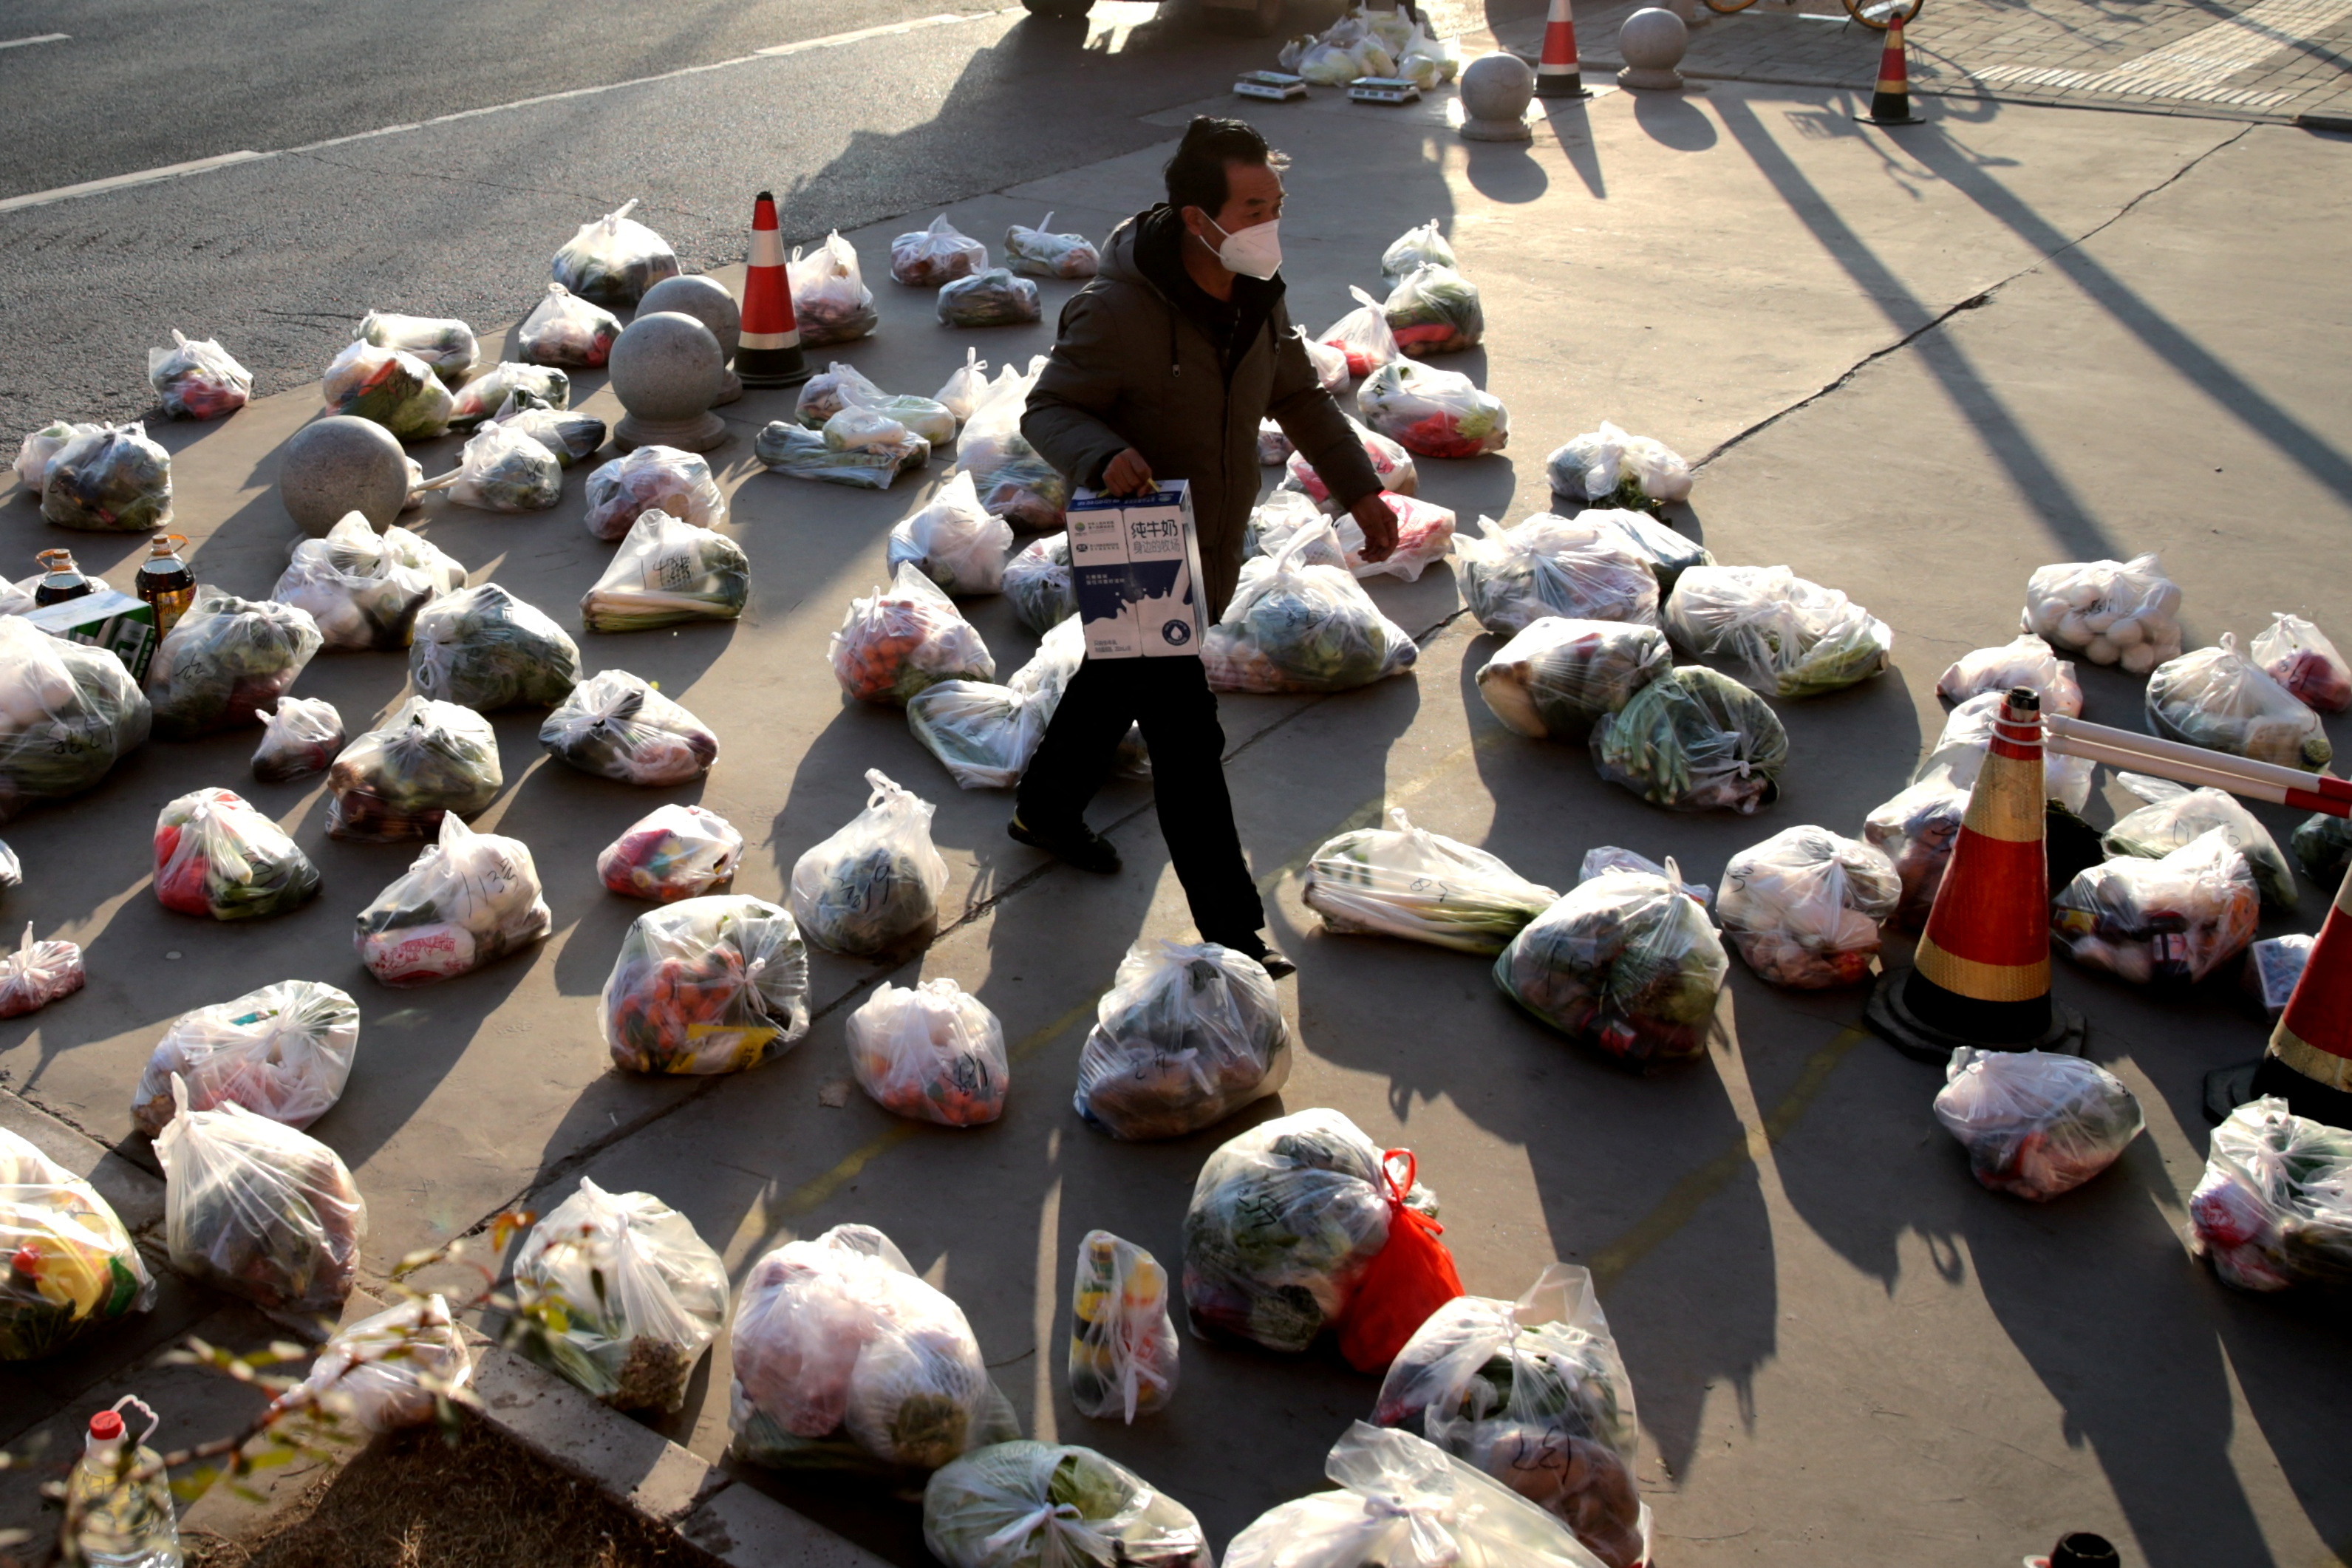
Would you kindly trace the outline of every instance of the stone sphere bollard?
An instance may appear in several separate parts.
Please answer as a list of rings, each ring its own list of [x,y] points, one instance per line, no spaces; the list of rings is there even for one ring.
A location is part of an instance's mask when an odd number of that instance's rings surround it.
[[[394,524],[405,505],[410,489],[408,462],[399,440],[379,423],[350,416],[331,416],[316,420],[294,433],[283,449],[278,486],[281,501],[294,523],[310,536],[322,536],[345,515],[356,510],[379,530]]]
[[[1685,54],[1689,34],[1682,19],[1670,11],[1653,6],[1633,12],[1622,26],[1619,40],[1620,55],[1628,63],[1618,74],[1619,84],[1624,88],[1665,90],[1681,89],[1685,81],[1675,68]]]
[[[1525,116],[1534,92],[1535,75],[1529,65],[1514,54],[1497,51],[1471,61],[1460,73],[1458,91],[1465,117],[1458,133],[1465,139],[1493,142],[1526,142],[1533,139]]]
[[[706,275],[680,275],[660,280],[646,292],[635,309],[639,315],[670,310],[700,320],[719,342],[723,358],[730,363],[739,347],[741,331],[741,309],[731,293],[717,280]],[[724,374],[721,393],[713,405],[730,404],[740,398],[744,385],[731,368]]]
[[[609,385],[627,412],[614,428],[615,445],[624,451],[656,443],[695,452],[708,451],[726,440],[725,422],[709,411],[724,384],[723,353],[718,340],[701,321],[673,310],[637,315],[614,343],[609,362]]]

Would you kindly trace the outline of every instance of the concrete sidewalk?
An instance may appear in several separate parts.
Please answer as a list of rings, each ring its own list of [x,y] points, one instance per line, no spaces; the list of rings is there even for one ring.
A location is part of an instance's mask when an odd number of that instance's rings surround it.
[[[509,785],[479,823],[531,843],[557,924],[543,950],[417,993],[377,988],[351,956],[347,921],[412,852],[325,840],[320,785],[250,786],[251,734],[143,749],[89,796],[9,826],[28,878],[0,911],[88,947],[89,991],[0,1031],[5,1088],[147,1163],[128,1121],[130,1085],[171,1016],[293,973],[343,984],[367,1013],[358,1070],[316,1132],[345,1155],[371,1203],[368,1277],[517,1203],[544,1210],[578,1181],[651,1190],[688,1214],[740,1278],[768,1247],[852,1219],[878,1225],[964,1306],[1027,1431],[1100,1446],[1196,1510],[1219,1544],[1269,1505],[1318,1487],[1323,1453],[1376,1386],[1323,1356],[1287,1361],[1191,1343],[1175,1407],[1129,1430],[1075,1418],[1061,1390],[1066,1280],[1077,1237],[1103,1226],[1175,1260],[1192,1179],[1209,1150],[1258,1115],[1327,1104],[1419,1157],[1470,1289],[1511,1297],[1553,1256],[1593,1268],[1638,1388],[1662,1562],[1800,1564],[1877,1553],[1955,1568],[2042,1551],[2063,1528],[2102,1530],[2153,1564],[2317,1561],[2352,1537],[2352,1494],[2328,1437],[2352,1389],[2352,1357],[2319,1304],[2231,1296],[2186,1258],[2175,1230],[2202,1163],[2201,1072],[2256,1050],[2263,1031],[2221,984],[2186,1001],[2151,997],[2061,965],[2060,987],[2094,1019],[2094,1047],[2144,1099],[2150,1134],[2094,1187],[2041,1211],[1980,1191],[1926,1108],[1937,1078],[1858,1033],[1859,995],[1773,992],[1737,965],[1708,1062],[1648,1081],[1626,1078],[1510,1009],[1476,959],[1317,932],[1288,873],[1328,836],[1394,805],[1559,887],[1592,845],[1620,843],[1714,881],[1730,853],[1800,821],[1849,832],[1903,781],[1942,721],[1932,684],[1952,656],[2012,636],[2025,574],[2042,562],[2163,548],[2197,639],[2256,629],[2273,608],[2341,616],[2335,560],[2352,510],[2347,145],[2278,128],[1989,105],[1893,139],[1855,125],[1834,92],[1726,84],[1690,99],[1618,95],[1555,109],[1530,148],[1460,143],[1440,102],[1388,114],[1323,99],[1253,113],[1297,159],[1285,228],[1295,314],[1319,328],[1403,226],[1438,216],[1486,298],[1487,344],[1455,362],[1509,403],[1517,441],[1504,457],[1423,466],[1424,497],[1510,521],[1546,505],[1543,453],[1607,417],[1708,460],[1685,523],[1727,562],[1778,563],[1850,592],[1896,628],[1895,673],[1786,713],[1795,751],[1783,800],[1756,819],[1664,816],[1597,780],[1582,752],[1505,733],[1472,692],[1489,652],[1443,573],[1372,592],[1424,645],[1413,676],[1329,700],[1242,698],[1223,703],[1244,841],[1301,973],[1284,996],[1304,1049],[1282,1098],[1176,1144],[1114,1145],[1077,1123],[1066,1099],[1093,1002],[1132,939],[1189,931],[1141,787],[1121,784],[1097,808],[1129,862],[1118,879],[1078,879],[1003,838],[1004,798],[957,792],[893,712],[843,702],[822,657],[849,597],[883,579],[884,534],[948,469],[874,496],[761,474],[748,437],[790,399],[756,392],[728,411],[736,439],[715,455],[756,580],[742,625],[582,639],[586,663],[655,679],[719,730],[723,753],[700,789],[638,793],[545,763],[530,712],[497,715]],[[873,765],[937,802],[953,917],[929,954],[889,978],[950,974],[999,1013],[1016,1060],[1003,1121],[965,1134],[895,1121],[842,1083],[842,1017],[884,973],[818,954],[815,1029],[791,1057],[736,1079],[648,1081],[608,1071],[593,1003],[635,906],[600,889],[594,852],[658,799],[700,799],[756,844],[736,889],[774,900],[798,854],[856,812]],[[316,905],[263,926],[205,926],[161,911],[146,888],[153,811],[202,784],[232,784],[288,825],[328,881]],[[257,597],[274,582],[290,533],[271,490],[278,445],[316,409],[297,391],[214,426],[164,430],[199,576]],[[562,620],[610,554],[580,529],[578,478],[552,514],[427,513],[436,542]],[[1013,219],[1101,231],[1151,198],[1163,144],[953,206],[952,218],[992,243]],[[887,388],[929,392],[965,344],[882,271],[890,221],[856,233],[885,326],[842,354]],[[884,1499],[744,1474],[897,1562],[924,1560],[907,1510]],[[296,689],[336,700],[353,731],[398,702],[406,670],[394,656],[322,656]],[[0,506],[0,557],[61,542],[118,578],[138,552],[123,542],[55,535],[20,498]],[[724,1337],[667,1433],[707,1459],[727,1442]],[[1002,601],[969,606],[1004,670],[1033,646]],[[2137,683],[2092,671],[2090,717],[2137,726]],[[976,335],[999,363],[1044,349],[1045,325]],[[2277,931],[2315,928],[2325,896],[2311,889]],[[574,404],[615,414],[596,376],[580,377]]]

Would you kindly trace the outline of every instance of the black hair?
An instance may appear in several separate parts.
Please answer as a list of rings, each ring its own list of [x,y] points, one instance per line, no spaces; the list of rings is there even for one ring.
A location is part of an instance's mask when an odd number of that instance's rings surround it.
[[[1288,165],[1288,156],[1271,149],[1260,132],[1244,121],[1202,115],[1192,118],[1175,153],[1163,170],[1169,204],[1177,210],[1194,205],[1212,215],[1221,212],[1229,195],[1228,163],[1260,164],[1279,171]]]

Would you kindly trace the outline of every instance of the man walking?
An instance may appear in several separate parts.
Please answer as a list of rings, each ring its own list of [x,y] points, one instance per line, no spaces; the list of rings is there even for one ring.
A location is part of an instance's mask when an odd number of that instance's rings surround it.
[[[1367,560],[1383,560],[1394,546],[1396,522],[1359,441],[1317,374],[1283,302],[1278,228],[1286,161],[1245,121],[1196,116],[1165,171],[1168,201],[1120,224],[1105,245],[1099,276],[1065,306],[1054,351],[1028,401],[1022,433],[1072,484],[1122,496],[1150,492],[1158,479],[1189,479],[1199,532],[1205,622],[1220,617],[1237,584],[1246,523],[1257,492],[1256,430],[1262,418],[1273,417],[1362,529]],[[1093,872],[1118,870],[1116,848],[1085,826],[1084,816],[1131,723],[1140,723],[1150,754],[1160,826],[1201,936],[1261,960],[1278,978],[1295,967],[1263,941],[1264,911],[1243,856],[1221,765],[1224,736],[1198,658],[1088,659],[1069,684],[1019,789],[1010,836]]]

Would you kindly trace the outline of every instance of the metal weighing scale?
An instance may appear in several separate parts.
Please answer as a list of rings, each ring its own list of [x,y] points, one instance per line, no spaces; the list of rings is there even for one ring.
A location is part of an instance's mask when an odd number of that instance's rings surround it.
[[[1307,97],[1307,85],[1302,76],[1270,70],[1255,70],[1244,74],[1234,83],[1234,91],[1237,96],[1279,101]]]
[[[1396,105],[1417,101],[1422,98],[1421,89],[1411,80],[1398,78],[1369,76],[1356,79],[1349,85],[1348,95],[1350,100],[1364,103]]]

